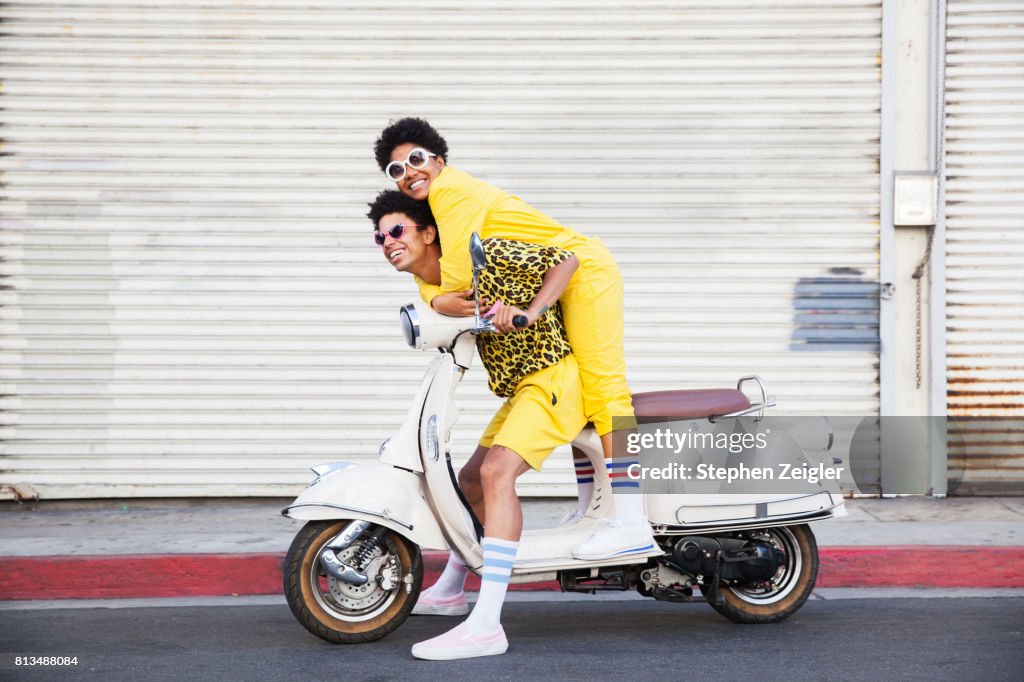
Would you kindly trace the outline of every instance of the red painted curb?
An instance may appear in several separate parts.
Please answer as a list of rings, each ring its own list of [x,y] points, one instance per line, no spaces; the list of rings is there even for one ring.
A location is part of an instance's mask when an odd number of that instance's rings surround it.
[[[81,599],[282,594],[283,553],[253,554],[118,555],[74,557],[0,557],[0,600]],[[907,546],[899,547],[821,547],[818,587],[974,587],[979,588],[1024,587],[1024,547],[936,546]],[[424,584],[432,584],[446,563],[446,552],[424,552]],[[518,590],[558,590],[556,581],[511,586]],[[480,580],[471,574],[468,589],[477,590]]]
[[[111,555],[107,556],[59,557],[26,557],[0,558],[0,574],[4,577],[0,589],[0,599],[9,600],[120,598],[282,594],[282,577],[283,553],[256,554]]]
[[[817,587],[976,587],[987,588],[1024,587],[1024,547],[944,546],[862,547],[852,546],[819,548],[820,563]]]

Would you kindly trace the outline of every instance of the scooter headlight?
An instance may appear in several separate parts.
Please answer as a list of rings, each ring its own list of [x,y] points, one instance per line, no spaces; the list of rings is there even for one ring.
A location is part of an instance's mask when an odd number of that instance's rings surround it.
[[[420,324],[418,314],[413,304],[407,304],[400,309],[400,315],[403,331],[407,344],[412,348],[417,348],[420,338]]]

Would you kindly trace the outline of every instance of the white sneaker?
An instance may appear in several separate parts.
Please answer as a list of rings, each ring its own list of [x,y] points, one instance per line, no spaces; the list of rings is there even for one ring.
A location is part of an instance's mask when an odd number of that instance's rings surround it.
[[[571,554],[576,558],[586,560],[597,560],[616,557],[636,553],[644,553],[655,549],[655,544],[650,526],[646,523],[625,525],[619,518],[601,519],[601,527],[588,539],[575,548]]]
[[[576,509],[565,514],[558,523],[558,527],[563,527],[573,525],[584,517],[584,512],[579,509]]]

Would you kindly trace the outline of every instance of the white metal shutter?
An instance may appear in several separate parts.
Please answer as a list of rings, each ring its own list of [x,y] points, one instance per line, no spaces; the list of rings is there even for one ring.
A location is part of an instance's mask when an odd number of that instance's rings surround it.
[[[761,373],[787,413],[878,414],[878,182],[880,1],[654,2],[524,0],[504,7],[480,0],[370,3],[184,0],[5,2],[2,121],[4,138],[2,345],[4,482],[25,482],[49,497],[155,495],[292,495],[309,477],[304,467],[322,460],[373,457],[379,441],[397,425],[428,357],[402,348],[395,311],[414,296],[411,281],[390,271],[370,241],[364,206],[385,183],[371,157],[371,143],[391,117],[424,115],[449,138],[451,163],[521,196],[574,228],[603,238],[619,259],[627,282],[627,351],[633,390],[732,385],[741,374]],[[495,406],[478,368],[464,390],[456,456],[464,459]],[[572,493],[569,458],[558,452],[544,474],[525,479],[527,494]]]
[[[980,3],[952,1],[948,3],[946,47],[946,240],[948,413],[964,427],[965,437],[950,453],[950,468],[959,493],[1019,491],[1024,480],[1024,333],[1021,322],[1024,317],[1024,5],[1017,3]],[[973,422],[967,417],[988,417]]]

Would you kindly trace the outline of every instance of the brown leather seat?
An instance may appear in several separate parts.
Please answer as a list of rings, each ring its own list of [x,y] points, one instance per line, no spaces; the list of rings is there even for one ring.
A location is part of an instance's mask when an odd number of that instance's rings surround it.
[[[696,419],[727,414],[749,408],[751,403],[744,393],[736,389],[695,389],[693,390],[674,390],[634,393],[632,401],[637,420],[642,423],[664,421],[668,418],[677,419]]]

